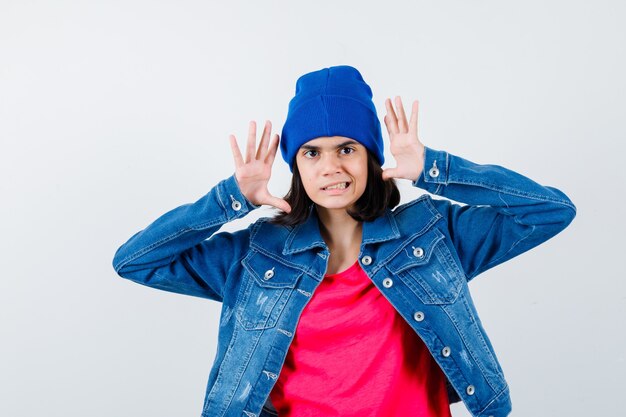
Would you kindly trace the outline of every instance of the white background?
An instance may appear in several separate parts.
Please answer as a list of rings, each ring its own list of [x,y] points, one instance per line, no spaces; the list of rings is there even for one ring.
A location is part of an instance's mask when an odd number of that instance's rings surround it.
[[[385,98],[400,95],[408,109],[412,100],[420,99],[419,132],[422,143],[478,162],[503,165],[565,192],[578,207],[578,215],[568,229],[539,247],[481,275],[469,286],[510,384],[514,417],[623,415],[625,360],[626,285],[624,279],[624,184],[626,7],[622,1],[306,1],[17,1],[0,0],[0,272],[0,416],[119,417],[199,416],[202,408],[208,374],[214,358],[220,305],[216,302],[154,290],[117,277],[111,263],[115,250],[136,232],[170,209],[196,200],[234,171],[227,135],[235,133],[243,149],[249,120],[271,120],[279,134],[299,74],[342,63],[357,67],[371,87],[382,123]],[[270,189],[279,196],[287,192],[290,171],[278,154]],[[272,211],[263,208],[225,228],[235,230]],[[403,203],[423,193],[402,180]],[[453,406],[453,416],[469,416],[461,403]],[[389,152],[385,166],[395,165]]]

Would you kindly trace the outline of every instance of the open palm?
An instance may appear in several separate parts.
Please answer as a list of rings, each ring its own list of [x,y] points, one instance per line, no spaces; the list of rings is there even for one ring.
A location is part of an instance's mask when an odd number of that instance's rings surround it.
[[[257,150],[256,145],[256,122],[250,121],[245,160],[241,153],[235,136],[231,134],[229,137],[235,165],[235,176],[242,194],[252,203],[256,205],[261,205],[265,204],[270,205],[286,212],[290,212],[291,208],[285,200],[271,195],[268,189],[268,183],[271,176],[271,170],[277,151],[279,140],[278,134],[275,134],[270,144],[271,121],[267,120],[265,124],[260,143]]]
[[[398,114],[394,111],[390,98],[386,99],[385,104],[387,112],[384,119],[389,134],[390,142],[390,150],[396,161],[396,167],[384,169],[382,175],[385,180],[392,178],[402,178],[416,181],[423,170],[423,161],[424,145],[419,141],[417,133],[418,107],[418,100],[413,101],[410,121],[407,123],[406,117],[400,97],[396,96],[395,100],[398,110]]]

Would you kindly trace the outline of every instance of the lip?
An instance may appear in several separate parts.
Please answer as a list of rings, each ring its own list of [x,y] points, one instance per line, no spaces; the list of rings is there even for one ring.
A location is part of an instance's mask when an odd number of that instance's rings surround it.
[[[338,182],[335,182],[337,183],[327,185],[326,187],[330,186],[344,182],[348,183],[347,184],[346,188],[342,189],[333,189],[329,190],[323,189],[319,189],[323,192],[330,195],[339,195],[351,190],[352,184],[352,182],[346,181],[342,181]]]
[[[336,191],[334,190],[325,190],[325,188],[339,184],[343,183],[347,183],[347,185],[346,190],[350,186],[352,182],[350,181],[335,181],[337,182],[330,183],[320,188],[323,191]]]

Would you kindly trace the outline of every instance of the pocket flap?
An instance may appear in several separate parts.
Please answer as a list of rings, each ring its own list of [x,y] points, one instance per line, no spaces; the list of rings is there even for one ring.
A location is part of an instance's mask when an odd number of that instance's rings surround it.
[[[259,252],[253,250],[243,259],[242,263],[246,269],[255,279],[260,286],[271,288],[291,288],[295,287],[297,280],[304,273],[300,270],[286,265],[278,261]]]
[[[387,266],[390,271],[395,274],[413,266],[426,264],[429,260],[437,243],[445,237],[443,233],[435,227],[431,227],[428,231],[413,238],[408,240],[401,247],[399,251],[390,261]]]

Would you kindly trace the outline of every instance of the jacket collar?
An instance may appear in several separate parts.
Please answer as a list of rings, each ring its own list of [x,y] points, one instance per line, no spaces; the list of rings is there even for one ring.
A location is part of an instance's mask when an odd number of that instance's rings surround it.
[[[321,235],[319,228],[319,219],[313,204],[309,209],[309,216],[305,222],[294,227],[286,239],[282,253],[286,255],[301,252],[316,247],[320,247],[327,249],[326,244]],[[391,210],[387,209],[385,214],[372,221],[367,222],[363,222],[362,240],[362,244],[381,242],[400,237],[398,226]]]

